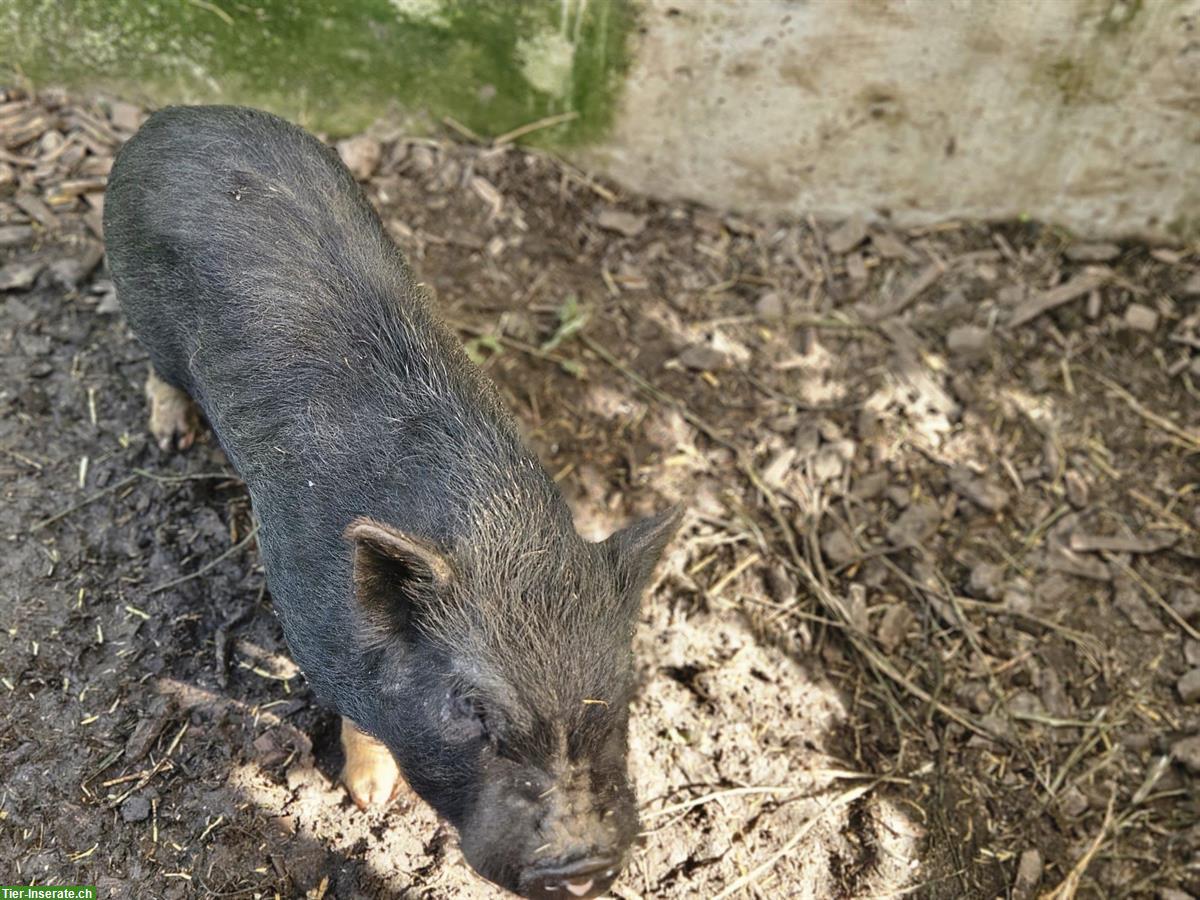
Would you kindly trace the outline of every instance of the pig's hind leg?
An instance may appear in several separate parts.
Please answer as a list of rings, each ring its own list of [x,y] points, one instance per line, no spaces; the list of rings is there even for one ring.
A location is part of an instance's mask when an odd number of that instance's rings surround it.
[[[159,447],[168,452],[174,444],[181,451],[188,449],[195,441],[200,431],[200,416],[193,402],[186,392],[169,384],[160,377],[151,366],[145,386],[145,390],[150,406],[149,428]]]
[[[383,744],[361,731],[348,719],[343,717],[341,725],[341,741],[345,756],[342,780],[355,804],[361,809],[390,802],[399,791],[401,783],[399,769],[390,752]]]

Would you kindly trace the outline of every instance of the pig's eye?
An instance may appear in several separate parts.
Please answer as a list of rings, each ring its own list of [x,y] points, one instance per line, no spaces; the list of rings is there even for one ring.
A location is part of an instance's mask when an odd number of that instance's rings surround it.
[[[453,689],[449,695],[446,713],[447,727],[458,740],[470,740],[482,737],[486,734],[484,708],[479,700],[460,689]]]

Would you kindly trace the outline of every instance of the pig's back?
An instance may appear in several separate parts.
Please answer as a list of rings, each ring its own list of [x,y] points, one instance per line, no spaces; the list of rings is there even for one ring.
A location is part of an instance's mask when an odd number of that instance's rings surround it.
[[[188,391],[201,406],[242,475],[251,483],[265,446],[277,446],[286,454],[331,455],[338,440],[371,441],[383,401],[391,418],[413,419],[433,402],[451,406],[491,401],[490,392],[465,365],[456,365],[462,350],[435,321],[405,262],[336,152],[302,130],[267,113],[236,107],[174,107],[155,113],[119,153],[109,180],[105,224],[110,266],[126,316],[162,377]]]
[[[328,328],[339,304],[354,303],[359,317],[367,311],[367,297],[406,289],[412,284],[403,260],[384,234],[377,218],[334,152],[297,127],[268,114],[242,107],[172,107],[154,114],[119,153],[108,182],[105,223],[110,266],[128,318],[161,369],[159,374],[189,391],[197,386],[187,358],[194,332],[227,334],[233,350],[241,339],[269,352],[272,344],[295,342],[297,351],[331,351]],[[323,332],[320,346],[306,346],[312,330]]]

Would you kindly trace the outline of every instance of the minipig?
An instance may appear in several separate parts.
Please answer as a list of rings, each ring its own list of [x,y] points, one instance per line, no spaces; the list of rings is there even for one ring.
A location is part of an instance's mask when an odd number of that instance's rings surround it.
[[[580,538],[564,498],[523,440],[494,388],[431,309],[431,301],[337,153],[304,130],[265,112],[230,106],[169,107],[153,114],[119,152],[109,178],[103,219],[108,261],[125,317],[150,357],[150,430],[163,449],[185,449],[196,438],[200,410],[250,494],[267,581],[287,642],[320,702],[342,715],[345,787],[359,807],[389,802],[402,779],[458,830],[464,857],[480,875],[519,895],[536,898],[593,897],[607,891],[626,861],[639,825],[628,773],[628,708],[633,686],[632,637],[643,591],[682,514],[677,507],[635,523],[596,544]]]

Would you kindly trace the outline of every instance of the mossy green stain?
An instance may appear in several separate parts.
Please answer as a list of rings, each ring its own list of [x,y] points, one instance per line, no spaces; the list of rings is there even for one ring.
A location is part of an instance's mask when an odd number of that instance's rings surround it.
[[[491,137],[562,112],[578,113],[572,121],[533,133],[529,138],[544,144],[575,144],[600,138],[610,124],[627,63],[626,46],[633,15],[628,0],[530,0],[424,0],[417,2],[374,0],[346,3],[335,0],[178,0],[146,3],[129,0],[0,0],[0,78],[23,75],[40,84],[61,83],[80,88],[107,88],[158,104],[172,102],[239,102],[266,107],[317,130],[341,135],[361,129],[395,104],[402,111],[437,119],[449,115],[479,134]],[[569,72],[563,92],[542,91],[527,78],[517,45],[547,31],[561,33],[573,44]]]
[[[1047,63],[1046,76],[1058,92],[1064,105],[1072,105],[1079,102],[1084,96],[1089,86],[1089,79],[1082,61],[1066,57],[1062,57]]]
[[[1143,0],[1115,0],[1109,4],[1106,12],[1100,20],[1098,26],[1098,30],[1101,34],[1111,36],[1119,34],[1129,28],[1137,18],[1143,7]]]

